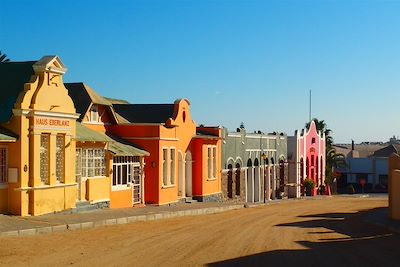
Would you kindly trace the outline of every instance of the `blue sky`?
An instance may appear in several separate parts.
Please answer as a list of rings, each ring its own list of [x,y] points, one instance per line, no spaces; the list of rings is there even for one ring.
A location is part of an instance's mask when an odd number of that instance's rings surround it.
[[[84,82],[104,96],[126,99],[132,103],[170,103],[179,98],[190,99],[192,116],[197,124],[222,125],[234,131],[243,120],[248,131],[259,130],[266,132],[283,131],[291,135],[308,121],[308,93],[312,89],[313,101],[313,117],[326,120],[336,142],[386,141],[393,135],[400,135],[399,113],[400,83],[400,1],[215,1],[172,1],[24,1],[3,0],[1,4],[0,27],[0,50],[14,61],[38,60],[44,55],[58,54],[69,69],[64,82]]]

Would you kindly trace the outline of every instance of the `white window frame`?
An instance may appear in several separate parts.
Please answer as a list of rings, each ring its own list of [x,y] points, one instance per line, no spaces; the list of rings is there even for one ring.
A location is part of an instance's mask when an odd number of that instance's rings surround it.
[[[85,180],[89,178],[91,179],[93,178],[106,176],[106,161],[105,163],[106,156],[105,154],[106,152],[104,148],[78,148],[76,149],[81,149],[81,179]],[[96,150],[99,154],[103,154],[103,156],[95,156],[96,152]],[[93,152],[92,153],[91,157],[89,159],[89,151]],[[96,167],[96,159],[99,164],[99,165],[101,165]],[[92,166],[88,166],[90,161],[92,161]],[[96,175],[96,171],[97,171],[101,174],[100,175]],[[91,171],[92,175],[88,175]]]
[[[217,176],[217,149],[216,145],[210,145],[208,146],[207,147],[207,180],[216,180]]]
[[[113,174],[111,184],[112,182],[112,191],[126,190],[132,186],[141,186],[141,178],[142,180],[141,174],[142,172],[140,162],[140,157],[134,156],[113,156]],[[139,168],[139,181],[135,181],[135,169]],[[123,176],[119,174],[126,170],[126,181],[127,182],[123,181]],[[126,168],[124,171],[124,166]],[[139,191],[140,194],[140,188]]]
[[[97,104],[92,104],[91,109],[90,107],[89,121],[91,122],[95,122],[95,123],[99,122],[99,115],[98,108],[99,108]]]
[[[169,161],[170,159],[169,166],[170,167],[169,174],[169,181],[171,186],[174,186],[176,182],[176,149],[175,147],[171,147],[170,150]]]
[[[176,156],[177,158],[176,150],[177,152],[176,147],[162,147],[162,161],[161,159],[162,164],[161,169],[162,167],[162,175],[161,180],[162,184],[162,188],[168,188],[175,187],[176,185]],[[174,155],[172,159],[172,154]]]
[[[162,149],[162,186],[164,187],[168,186],[169,182],[169,163],[168,165],[169,159],[169,149],[164,147]]]

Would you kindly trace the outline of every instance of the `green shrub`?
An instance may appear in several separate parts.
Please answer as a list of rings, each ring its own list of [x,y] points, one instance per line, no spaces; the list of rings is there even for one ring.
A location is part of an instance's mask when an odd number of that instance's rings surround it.
[[[313,180],[312,179],[306,178],[303,183],[304,189],[305,187],[306,194],[310,196],[312,191],[314,190],[315,186],[315,184]]]

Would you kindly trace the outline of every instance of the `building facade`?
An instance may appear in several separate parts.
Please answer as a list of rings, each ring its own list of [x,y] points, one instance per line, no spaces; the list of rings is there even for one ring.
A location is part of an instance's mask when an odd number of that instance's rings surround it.
[[[82,138],[78,144],[76,151],[76,181],[78,185],[79,196],[78,201],[88,201],[92,204],[114,208],[130,207],[144,204],[144,157],[149,156],[149,153],[114,135],[108,129],[114,125],[118,125],[118,120],[112,104],[109,100],[99,95],[87,85],[83,83],[67,83],[65,85],[71,98],[74,102],[76,108],[80,115],[78,119],[78,128],[86,138]]]
[[[221,198],[221,179],[219,166],[221,145],[220,130],[214,127],[203,127],[198,129],[204,133],[197,133],[196,124],[191,118],[189,101],[185,99],[180,99],[171,104],[113,104],[118,120],[118,124],[111,125],[107,128],[110,133],[142,148],[149,152],[150,156],[145,158],[145,201],[150,204],[161,205],[183,201],[192,198],[202,201],[209,201]]]
[[[292,186],[290,187],[289,194],[290,197],[300,197],[304,192],[303,182],[307,178],[313,180],[315,187],[312,193],[313,195],[317,194],[318,189],[324,184],[325,180],[325,134],[317,131],[316,125],[314,121],[311,121],[309,129],[304,128],[301,132],[296,130],[295,136],[288,136],[288,153],[289,175],[289,182]]]
[[[1,126],[13,134],[8,136],[11,140],[2,139],[2,148],[1,152],[3,173],[1,188],[1,212],[25,216],[30,215],[37,215],[74,208],[77,194],[74,171],[75,165],[74,157],[75,153],[75,135],[77,114],[73,103],[63,83],[63,76],[67,69],[57,56],[47,56],[38,61],[0,63],[0,89],[3,95],[0,102],[1,112]]]
[[[268,200],[287,196],[287,166],[286,162],[287,158],[287,139],[286,135],[282,133],[264,134],[260,132],[256,133],[247,133],[244,128],[238,128],[236,132],[230,132],[225,128],[223,129],[222,160],[222,183],[223,195],[225,200],[230,200],[250,202],[262,202]]]

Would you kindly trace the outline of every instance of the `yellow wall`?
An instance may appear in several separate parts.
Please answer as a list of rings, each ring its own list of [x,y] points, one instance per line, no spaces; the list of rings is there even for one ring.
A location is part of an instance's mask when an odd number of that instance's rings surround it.
[[[19,135],[18,142],[9,145],[9,168],[18,168],[18,182],[9,184],[9,212],[18,215],[36,215],[55,212],[70,208],[75,206],[76,196],[75,171],[75,123],[78,116],[75,112],[75,108],[62,81],[62,75],[66,70],[58,57],[45,57],[33,65],[35,73],[31,83],[25,84],[15,104],[14,113],[9,123],[1,125]],[[43,132],[50,134],[49,161],[49,184],[43,185],[40,179],[40,136]],[[64,182],[60,184],[56,181],[56,134],[65,134],[65,141]]]
[[[76,199],[76,186],[69,186],[67,187],[50,188],[42,189],[38,189],[28,192],[30,193],[31,209],[31,215],[35,216],[52,212],[56,212],[68,209],[74,208]]]
[[[106,177],[102,178],[89,178],[86,182],[87,199],[90,201],[109,200],[110,198],[110,189],[109,191],[110,183],[110,179],[109,177]]]

